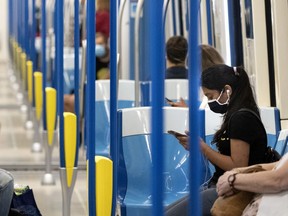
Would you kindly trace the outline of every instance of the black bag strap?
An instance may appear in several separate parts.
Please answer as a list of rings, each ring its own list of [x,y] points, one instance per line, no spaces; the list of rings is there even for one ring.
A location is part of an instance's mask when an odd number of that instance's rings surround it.
[[[266,162],[267,163],[275,162],[280,160],[281,159],[281,155],[274,149],[272,148],[274,147],[268,146],[267,145],[267,149],[265,154]],[[261,123],[263,130],[264,128],[265,134],[266,132],[266,131],[262,121],[258,115],[253,111],[249,109],[245,108],[243,108],[238,111],[246,111],[251,113],[255,116],[257,117],[257,118]]]
[[[246,112],[244,111],[252,113],[259,121],[262,126],[262,128],[265,132],[266,134],[266,130],[261,119],[257,113],[250,109],[246,108],[242,108],[240,109],[231,115],[231,116],[228,123],[228,128],[227,128],[229,131],[230,121],[231,119],[235,113],[243,111]]]

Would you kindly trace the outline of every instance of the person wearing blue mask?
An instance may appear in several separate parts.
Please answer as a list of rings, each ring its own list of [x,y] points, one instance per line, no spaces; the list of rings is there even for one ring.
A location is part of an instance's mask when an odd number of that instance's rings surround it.
[[[96,43],[95,47],[96,61],[96,79],[109,79],[109,70],[110,54],[108,44],[108,40],[106,36],[102,33],[98,32],[96,34]]]
[[[101,33],[96,33],[95,56],[96,54],[96,78],[97,80],[102,79],[108,79],[110,78],[109,67],[110,54],[109,49],[107,43],[107,39],[105,35]],[[74,100],[75,100],[74,96],[74,92],[71,92],[71,94],[65,94],[64,97],[64,111],[67,112],[75,112],[74,107]]]
[[[258,108],[252,90],[247,73],[243,68],[237,67],[232,67],[222,64],[211,66],[203,71],[201,75],[202,89],[204,94],[208,99],[208,105],[213,112],[223,114],[223,121],[219,130],[215,133],[212,144],[216,145],[216,151],[212,148],[200,138],[200,149],[202,153],[215,167],[215,172],[209,182],[207,187],[201,191],[202,209],[202,215],[210,215],[210,210],[218,196],[215,188],[219,178],[226,171],[232,170],[234,168],[257,164],[265,162],[265,154],[267,147],[267,138],[265,129],[261,121]],[[168,208],[166,214],[167,216],[188,215],[188,204],[189,198],[185,197],[176,204]],[[180,143],[185,149],[189,150],[189,136],[187,131],[187,136],[176,136]]]

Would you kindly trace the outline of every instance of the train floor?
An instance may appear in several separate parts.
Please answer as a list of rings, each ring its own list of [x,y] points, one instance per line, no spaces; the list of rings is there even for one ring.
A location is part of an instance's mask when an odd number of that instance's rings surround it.
[[[37,205],[43,216],[58,216],[62,215],[62,192],[59,171],[59,146],[55,145],[52,156],[52,174],[56,182],[56,185],[42,185],[41,181],[45,173],[45,155],[44,150],[33,154],[31,150],[34,138],[34,130],[26,128],[27,117],[27,113],[19,92],[19,83],[15,82],[15,76],[12,75],[9,65],[6,63],[0,63],[0,149],[0,168],[10,171],[14,177],[15,184],[27,185],[33,190]],[[82,216],[87,215],[87,192],[85,152],[80,148],[79,155],[79,163],[76,181],[71,201],[71,216]]]

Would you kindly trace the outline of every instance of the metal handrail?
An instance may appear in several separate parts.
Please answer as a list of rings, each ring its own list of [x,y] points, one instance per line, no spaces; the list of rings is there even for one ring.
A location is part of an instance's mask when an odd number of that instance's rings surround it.
[[[118,27],[118,33],[119,31],[118,38],[118,48],[119,58],[117,63],[118,73],[118,77],[117,83],[117,87],[119,83],[119,79],[123,77],[123,75],[121,69],[121,60],[122,46],[122,42],[121,44],[122,38],[122,25],[121,27],[124,11],[125,5],[127,1],[128,0],[124,0],[120,2],[119,12]]]
[[[140,16],[143,8],[144,2],[144,0],[139,0],[137,4],[135,19],[135,24],[134,37],[135,53],[134,51],[135,63],[135,67],[134,65],[135,72],[134,70],[135,78],[135,107],[137,107],[140,105],[139,100],[139,94],[140,96],[139,89],[140,84],[139,73],[139,67],[140,69],[139,62],[139,39],[140,21]]]

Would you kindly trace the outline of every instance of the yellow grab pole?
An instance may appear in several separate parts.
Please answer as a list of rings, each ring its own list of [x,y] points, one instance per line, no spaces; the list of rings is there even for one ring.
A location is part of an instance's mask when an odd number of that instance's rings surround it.
[[[20,55],[21,61],[21,69],[22,79],[23,89],[26,90],[26,55],[25,53],[21,53],[21,57]]]
[[[50,87],[46,87],[45,89],[46,95],[46,119],[47,127],[48,141],[48,145],[51,146],[52,146],[53,142],[56,120],[56,112],[57,108],[56,95],[56,89]]]
[[[27,67],[27,79],[28,95],[28,99],[31,105],[33,101],[33,62],[31,61],[27,61],[26,65]]]
[[[64,112],[64,145],[65,163],[67,179],[67,186],[70,187],[72,182],[74,167],[75,169],[75,164],[77,145],[76,135],[77,131],[77,119],[75,114],[73,113],[68,112]]]
[[[16,56],[17,50],[17,45],[16,41],[13,40],[13,45],[12,43],[13,51],[13,61],[16,66],[17,69],[17,60]]]
[[[42,92],[42,73],[40,72],[35,72],[34,75],[34,85],[35,103],[35,107],[37,120],[40,121],[42,112],[43,95]]]
[[[113,164],[112,160],[106,157],[100,156],[95,156],[95,161],[96,165],[95,167],[97,172],[96,177],[96,207],[97,207],[96,211],[96,215],[106,216],[110,216],[112,211],[112,203],[113,181]]]
[[[17,58],[16,56],[17,60],[17,69],[20,74],[21,77],[20,69],[21,71],[20,67],[21,68],[20,64],[21,66],[21,60],[20,55],[21,57],[22,49],[19,47],[18,46],[16,51],[17,53]]]

